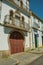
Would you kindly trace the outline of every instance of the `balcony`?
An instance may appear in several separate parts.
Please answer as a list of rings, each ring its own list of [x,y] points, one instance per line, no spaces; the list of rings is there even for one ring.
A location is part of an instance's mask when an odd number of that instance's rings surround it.
[[[20,0],[7,0],[7,1],[17,8],[19,10],[29,16],[29,6],[28,5],[23,3],[23,1],[21,4]]]
[[[6,15],[5,19],[4,20],[4,25],[8,27],[19,29],[25,31],[29,31],[30,26],[29,25],[29,24],[23,21],[22,21],[18,18],[19,19],[14,18],[13,17],[11,21],[9,15]],[[23,22],[23,23],[22,24],[22,22]]]
[[[40,29],[38,28],[40,28],[40,24],[36,22],[33,22],[33,23],[32,27]]]
[[[29,7],[28,9],[29,5],[27,8],[27,4],[22,2],[23,1],[18,0],[20,1],[16,0],[13,0],[14,3],[20,7],[26,10],[27,11],[28,10],[29,12]]]

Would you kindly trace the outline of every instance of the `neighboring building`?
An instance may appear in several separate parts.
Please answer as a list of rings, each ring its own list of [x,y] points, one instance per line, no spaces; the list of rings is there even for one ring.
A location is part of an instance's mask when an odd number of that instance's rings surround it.
[[[1,13],[0,18],[1,16],[0,23],[0,51],[3,51],[3,53],[6,53],[9,54],[7,53],[12,54],[20,52],[23,52],[27,50],[30,46],[29,43],[30,45],[29,37],[30,39],[29,33],[30,35],[30,23],[29,25],[30,21],[29,8],[29,0],[1,0],[2,2],[1,3],[1,7],[0,5],[1,9],[1,11],[0,9]]]
[[[43,43],[43,22],[37,15],[36,17],[36,13],[35,15],[31,10],[30,12],[31,22],[32,34],[32,41],[31,48],[33,48],[42,47]]]
[[[15,53],[27,51],[29,49],[38,48],[36,47],[41,47],[43,44],[43,26],[42,28],[43,24],[42,26],[43,21],[39,18],[33,13],[29,11],[29,0],[0,0],[0,4],[1,2],[0,7],[0,50],[2,55],[2,53],[7,54],[14,54]]]
[[[41,22],[41,26],[42,36],[42,47],[43,45],[43,22]]]

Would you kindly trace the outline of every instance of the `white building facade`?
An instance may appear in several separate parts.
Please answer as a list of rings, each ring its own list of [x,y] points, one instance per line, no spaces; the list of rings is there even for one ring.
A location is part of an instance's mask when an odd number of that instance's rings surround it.
[[[0,51],[2,51],[6,53],[12,54],[20,52],[23,52],[30,47],[30,43],[29,39],[30,35],[29,37],[30,31],[29,33],[30,27],[30,23],[29,25],[30,21],[29,8],[29,1],[27,0],[1,0],[0,4],[1,3],[0,9],[1,7],[0,12]]]
[[[43,38],[42,31],[43,33],[42,24],[43,21],[37,16],[32,12],[31,13],[31,22],[32,34],[32,48],[42,47],[43,45]]]
[[[33,14],[32,16],[29,10],[29,0],[0,0],[0,4],[1,2],[0,7],[0,50],[2,55],[2,53],[7,54],[12,54],[26,51],[26,50],[35,48],[40,47],[43,45],[43,42],[42,44],[43,40],[43,31],[42,24],[42,20],[38,19],[35,15],[35,18]]]

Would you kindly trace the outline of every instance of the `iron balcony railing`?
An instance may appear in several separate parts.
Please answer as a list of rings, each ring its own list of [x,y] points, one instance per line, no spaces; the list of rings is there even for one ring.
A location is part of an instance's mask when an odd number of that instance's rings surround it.
[[[30,26],[29,25],[29,24],[23,21],[13,18],[10,20],[10,16],[8,15],[6,15],[4,20],[4,24],[9,26],[12,27],[20,29],[27,31],[29,31]],[[23,23],[22,24],[22,22],[23,22]]]
[[[15,2],[18,6],[23,8],[29,11],[29,7],[26,3],[22,3],[22,6],[20,0],[19,1],[17,0],[13,0],[13,2]]]
[[[20,0],[6,0],[9,2],[13,5],[17,7],[18,8],[23,11],[23,10],[27,12],[28,14],[29,12],[29,6],[25,3],[26,4],[22,3],[22,6]]]

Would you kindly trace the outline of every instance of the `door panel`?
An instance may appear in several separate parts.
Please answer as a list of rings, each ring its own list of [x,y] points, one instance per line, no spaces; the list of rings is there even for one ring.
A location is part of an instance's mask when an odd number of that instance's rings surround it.
[[[35,46],[37,49],[37,35],[35,35]]]
[[[24,51],[23,40],[19,40],[11,39],[10,40],[11,45],[10,43],[11,51],[11,53],[15,53],[22,52]]]

